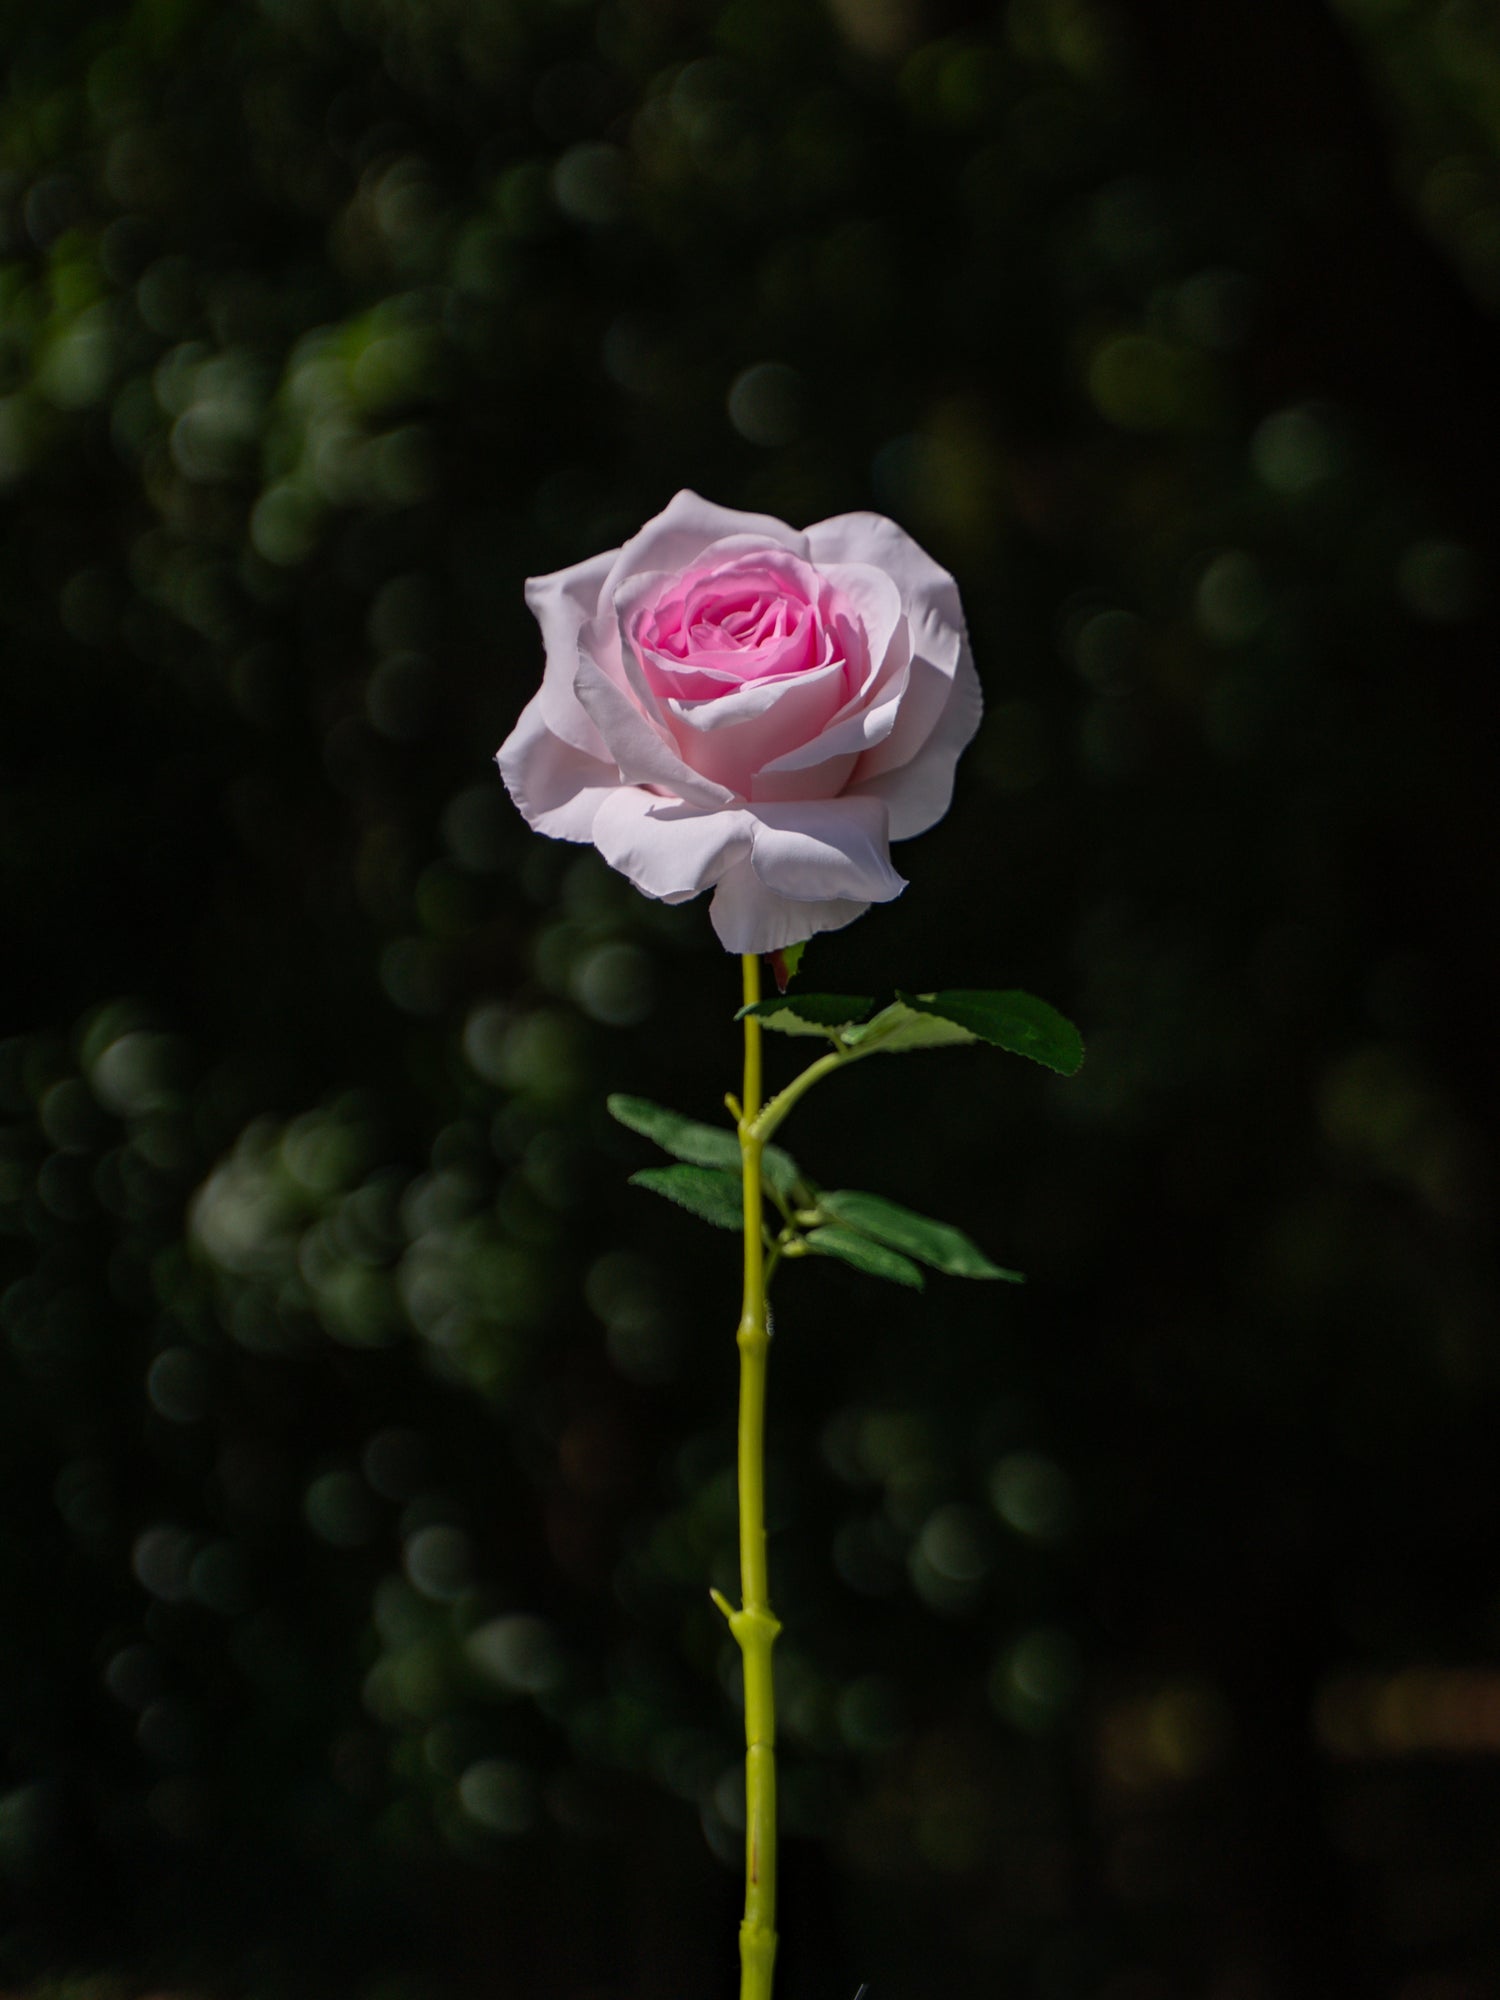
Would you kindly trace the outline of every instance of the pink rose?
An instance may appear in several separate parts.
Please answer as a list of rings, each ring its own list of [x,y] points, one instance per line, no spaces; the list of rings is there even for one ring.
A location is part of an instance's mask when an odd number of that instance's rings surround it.
[[[800,532],[773,518],[721,508],[684,490],[622,547],[526,584],[527,601],[542,627],[546,658],[542,685],[497,756],[504,782],[530,826],[553,837],[592,844],[643,893],[675,904],[714,886],[711,920],[727,951],[766,954],[844,925],[906,886],[891,864],[888,843],[925,831],[948,809],[957,757],[978,728],[982,703],[954,580],[893,522],[874,514],[841,515]]]

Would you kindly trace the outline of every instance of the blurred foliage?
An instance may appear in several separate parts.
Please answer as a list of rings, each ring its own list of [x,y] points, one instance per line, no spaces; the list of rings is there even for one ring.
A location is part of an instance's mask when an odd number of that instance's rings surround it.
[[[1479,297],[1489,308],[1500,306],[1500,17],[1484,5],[1405,4],[1405,0],[1339,0],[1340,10],[1366,54],[1378,98],[1398,136],[1397,167],[1404,194]]]
[[[905,854],[910,894],[812,951],[816,987],[1029,986],[1080,1019],[1091,1055],[1077,1083],[942,1054],[808,1108],[791,1141],[823,1182],[857,1176],[893,1128],[890,1193],[1001,1245],[1032,1283],[873,1299],[837,1267],[788,1274],[773,1378],[772,1563],[784,1637],[785,1996],[1007,1991],[1048,2000],[1264,2000],[1341,1993],[1470,2000],[1500,1984],[1500,1556],[1493,1223],[1494,307],[1500,300],[1500,80],[1492,14],[1451,0],[1348,0],[1340,7],[950,0],[286,0],[11,3],[0,139],[0,881],[5,969],[0,1076],[0,1444],[4,1465],[0,1975],[75,2000],[169,1985],[205,1994],[663,1996],[730,1991],[737,1831],[736,1665],[706,1587],[733,1588],[733,1274],[718,1243],[624,1185],[644,1148],[604,1115],[606,1090],[642,1091],[711,1118],[733,1073],[735,982],[698,908],[648,906],[586,853],[529,836],[488,765],[540,667],[519,580],[613,544],[681,485],[799,520],[872,504],[896,515],[960,576],[990,706],[948,821]]]

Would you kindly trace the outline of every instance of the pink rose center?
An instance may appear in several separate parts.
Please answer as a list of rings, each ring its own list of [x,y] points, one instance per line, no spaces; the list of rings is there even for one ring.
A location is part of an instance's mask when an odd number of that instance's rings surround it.
[[[629,636],[654,694],[669,701],[694,703],[718,700],[752,684],[787,680],[828,669],[840,700],[851,690],[863,650],[861,623],[841,593],[811,566],[779,550],[682,573],[630,621]]]

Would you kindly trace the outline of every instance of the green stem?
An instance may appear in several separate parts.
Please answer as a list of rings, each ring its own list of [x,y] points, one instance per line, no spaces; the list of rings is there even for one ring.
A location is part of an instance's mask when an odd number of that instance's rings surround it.
[[[744,1239],[744,1294],[737,1339],[740,1356],[738,1447],[739,1544],[742,1606],[729,1614],[729,1627],[742,1653],[746,1744],[746,1899],[740,1932],[741,2000],[770,2000],[776,1945],[776,1788],[772,1648],[780,1627],[770,1609],[764,1517],[764,1427],[769,1324],[766,1301],[767,1272],[763,1228],[761,1154],[767,1133],[762,1128],[761,1024],[757,1018],[745,1018],[744,1087],[739,1128],[743,1175]],[[749,954],[743,958],[744,1003],[752,1005],[760,998],[760,959]]]
[[[754,1120],[754,1138],[762,1145],[770,1138],[803,1095],[824,1077],[856,1058],[855,1052],[836,1049],[816,1060],[779,1093],[770,1103],[760,1109]],[[759,1035],[759,1021],[747,1017],[745,1025],[748,1034],[753,1027]]]

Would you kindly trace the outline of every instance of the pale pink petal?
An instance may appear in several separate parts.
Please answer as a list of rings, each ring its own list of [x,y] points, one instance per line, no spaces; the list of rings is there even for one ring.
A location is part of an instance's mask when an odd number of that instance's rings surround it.
[[[834,517],[809,527],[805,534],[815,563],[820,567],[845,563],[871,566],[893,579],[909,608],[916,609],[924,603],[942,601],[952,614],[948,621],[961,630],[963,621],[958,611],[957,587],[952,576],[895,523],[884,516],[861,512]]]
[[[947,709],[961,667],[973,672],[967,637],[961,619],[956,628],[942,624],[934,632],[931,620],[912,615],[913,658],[910,683],[889,736],[868,753],[861,775],[874,776],[914,759]]]
[[[574,691],[581,628],[597,614],[603,585],[617,552],[609,551],[560,571],[526,580],[525,599],[541,627],[546,661],[541,693],[543,711],[553,733],[594,758],[607,754]]]
[[[718,567],[748,558],[772,556],[788,551],[805,565],[809,561],[806,534],[773,517],[718,508],[719,513],[739,524],[733,532],[719,534],[712,542],[706,544],[691,566],[695,570]]]
[[[753,546],[790,549],[805,559],[808,554],[807,537],[773,517],[721,507],[683,489],[614,554],[604,588],[611,593],[627,578],[644,571],[678,572],[695,563],[711,545],[731,537],[749,538],[730,553]]]
[[[749,815],[742,811],[699,811],[632,786],[619,789],[600,805],[591,835],[603,858],[648,896],[669,902],[683,901],[703,891],[749,853],[753,834]]]
[[[860,782],[913,760],[947,708],[951,684],[968,654],[966,631],[956,583],[919,545],[893,522],[873,514],[849,514],[816,524],[806,532],[818,563],[860,562],[879,567],[898,584],[907,607],[913,669],[911,683],[888,737],[868,753],[859,773]],[[922,662],[935,671],[920,672],[916,663]]]
[[[926,696],[925,705],[936,706],[938,696],[944,699],[935,721],[909,760],[890,769],[878,769],[879,761],[886,757],[908,711],[904,705],[892,736],[857,764],[849,782],[848,793],[884,801],[890,812],[890,838],[907,839],[926,830],[946,813],[953,797],[956,760],[978,730],[984,701],[966,641],[952,682],[925,662],[916,663],[908,702]]]
[[[895,727],[908,683],[908,669],[899,635],[897,645],[892,650],[892,664],[879,677],[873,689],[850,699],[814,740],[782,753],[762,766],[762,777],[780,778],[784,774],[802,773],[835,758],[858,756],[885,740]]]
[[[550,731],[539,695],[528,704],[497,756],[502,777],[518,809],[534,830],[565,841],[588,842],[594,838],[595,816],[601,804],[617,792],[621,781],[615,766],[588,756]]]
[[[835,662],[794,675],[746,680],[714,698],[695,701],[669,700],[662,704],[675,723],[689,727],[696,733],[730,730],[784,709],[789,697],[801,694],[818,696],[817,706],[824,713],[842,692],[842,662]],[[793,714],[802,715],[800,710],[787,710],[782,726],[791,734]]]
[[[834,900],[800,901],[787,899],[766,888],[748,861],[741,861],[720,879],[710,906],[710,916],[716,933],[727,951],[738,954],[763,954],[801,943],[815,935],[840,929],[866,913],[868,902]]]
[[[860,756],[890,736],[898,721],[908,687],[909,635],[899,591],[890,578],[864,564],[829,565],[827,573],[846,601],[858,607],[868,642],[870,665],[864,680],[816,739],[785,751],[765,765],[755,797],[794,796],[791,774],[811,771],[833,760]],[[816,793],[827,795],[821,782]]]
[[[889,861],[888,811],[880,800],[845,796],[826,800],[755,806],[752,864],[760,880],[778,895],[805,900],[847,899],[871,902],[892,900],[907,885]]]
[[[624,630],[635,616],[662,600],[677,597],[681,579],[672,572],[653,570],[639,570],[621,580],[614,590],[611,606],[612,614]]]
[[[680,799],[707,809],[735,804],[732,792],[689,769],[640,707],[590,658],[581,659],[576,682],[578,697],[618,766],[622,777],[631,784],[656,786]]]
[[[857,616],[862,632],[869,673],[874,674],[883,662],[903,620],[903,594],[894,578],[864,560],[836,563],[820,563],[819,568],[845,606]]]
[[[599,728],[598,704],[584,695],[581,684],[586,677],[592,686],[596,675],[614,687],[625,705],[640,715],[669,750],[674,742],[672,727],[662,702],[650,685],[641,661],[632,647],[623,645],[618,620],[612,615],[602,615],[585,625],[580,636],[580,661],[573,685],[581,703]],[[617,705],[605,703],[612,712],[624,713]]]
[[[715,700],[686,703],[671,701],[665,704],[681,754],[694,769],[719,781],[742,797],[750,796],[758,771],[784,747],[818,739],[840,704],[844,693],[844,668],[841,662],[800,675],[773,681],[751,681]]]
[[[824,755],[820,749],[818,761],[803,769],[783,771],[776,765],[767,766],[753,776],[748,797],[755,806],[831,799],[845,791],[859,761],[857,753]]]

